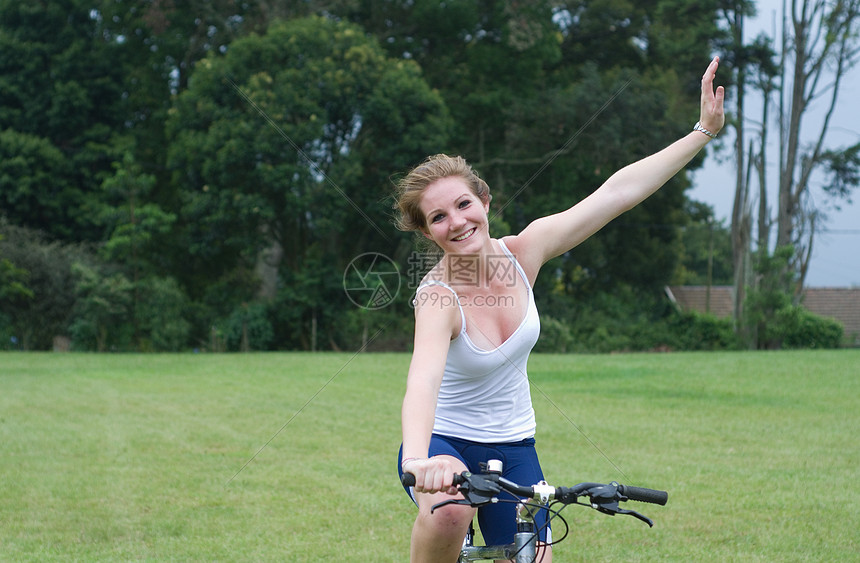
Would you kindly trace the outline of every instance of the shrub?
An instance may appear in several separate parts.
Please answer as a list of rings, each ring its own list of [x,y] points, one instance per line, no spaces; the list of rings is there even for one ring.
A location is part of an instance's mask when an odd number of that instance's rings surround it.
[[[76,279],[75,290],[76,298],[69,330],[75,349],[102,351],[128,349],[133,336],[132,325],[128,322],[130,309],[133,299],[133,284],[119,272],[109,275],[95,268],[91,268],[81,263],[76,263],[71,267]]]
[[[274,332],[268,316],[268,309],[266,305],[260,302],[244,303],[233,311],[223,324],[227,350],[237,351],[268,350],[272,346],[274,338]]]
[[[176,281],[172,278],[149,277],[138,283],[138,299],[135,307],[135,311],[140,341],[138,345],[141,350],[164,351],[179,351],[187,345],[191,326],[185,317],[188,306],[188,300]]]
[[[777,311],[775,332],[781,337],[783,348],[839,348],[843,342],[844,332],[843,326],[837,321],[833,319],[817,315],[800,306],[788,306]]]
[[[671,315],[667,322],[672,335],[671,339],[673,347],[680,350],[732,350],[740,348],[740,343],[735,333],[731,319],[721,319],[712,314],[693,312],[677,312]]]
[[[344,312],[338,320],[333,331],[334,342],[325,342],[321,345],[330,345],[333,349],[377,351],[411,351],[414,337],[414,314],[403,302],[397,301],[390,306],[375,310],[367,310],[352,305],[344,308]]]
[[[540,337],[534,349],[535,352],[558,353],[564,353],[572,350],[574,343],[574,335],[569,325],[563,321],[547,316],[540,319],[541,327]]]
[[[65,335],[70,321],[70,313],[74,308],[76,296],[75,286],[76,281],[71,269],[73,263],[92,264],[96,262],[94,255],[83,245],[73,245],[49,241],[39,232],[9,225],[0,220],[0,231],[3,235],[0,245],[0,254],[4,263],[14,265],[3,268],[7,276],[6,295],[0,302],[0,310],[6,317],[7,331],[18,339],[15,347],[24,350],[52,350],[54,336]],[[10,294],[16,287],[10,283],[17,281],[25,286]],[[26,293],[22,294],[20,289],[24,289]]]

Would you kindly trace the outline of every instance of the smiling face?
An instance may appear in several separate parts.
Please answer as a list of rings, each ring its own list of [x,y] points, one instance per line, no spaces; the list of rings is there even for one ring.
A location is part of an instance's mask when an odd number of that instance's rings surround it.
[[[489,241],[488,226],[489,199],[485,202],[474,193],[463,178],[458,176],[449,176],[432,182],[424,190],[420,203],[420,208],[426,224],[425,235],[432,240],[445,252],[460,253],[476,253]]]

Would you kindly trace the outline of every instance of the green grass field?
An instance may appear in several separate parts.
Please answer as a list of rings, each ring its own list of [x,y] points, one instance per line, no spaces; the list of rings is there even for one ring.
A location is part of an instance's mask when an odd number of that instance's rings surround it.
[[[399,440],[399,412],[409,356],[398,354],[109,355],[0,353],[0,561],[406,561],[413,509],[395,477],[395,458]],[[534,355],[529,365],[538,424],[538,447],[548,480],[557,485],[612,480],[670,491],[666,507],[635,504],[656,522],[653,530],[631,517],[607,517],[575,506],[565,510],[572,536],[554,550],[555,561],[856,561],[860,555],[860,447],[860,351],[607,355]]]

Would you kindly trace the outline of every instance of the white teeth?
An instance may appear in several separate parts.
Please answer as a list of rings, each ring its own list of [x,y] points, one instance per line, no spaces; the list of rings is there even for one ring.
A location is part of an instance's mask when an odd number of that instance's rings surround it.
[[[452,239],[454,241],[459,241],[457,242],[464,240],[470,236],[474,233],[475,229],[474,228],[459,236]]]

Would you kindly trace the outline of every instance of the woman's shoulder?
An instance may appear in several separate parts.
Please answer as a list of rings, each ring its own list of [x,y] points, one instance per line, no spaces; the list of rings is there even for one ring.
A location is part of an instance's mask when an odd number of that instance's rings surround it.
[[[516,257],[518,254],[522,254],[525,250],[522,237],[515,235],[508,235],[495,240],[502,244],[508,251]]]
[[[439,279],[425,278],[418,286],[415,291],[416,296],[424,293],[429,294],[444,294],[457,296],[456,290],[449,284]]]
[[[542,265],[539,256],[535,253],[534,249],[530,249],[525,238],[518,235],[510,235],[498,239],[516,260],[525,273],[531,285],[533,285],[540,269]]]
[[[452,287],[444,282],[425,277],[417,289],[412,302],[416,323],[416,330],[420,325],[429,328],[432,334],[438,330],[449,335],[449,339],[453,339],[462,331],[464,324],[464,314],[460,305],[460,297]]]
[[[440,260],[422,277],[416,289],[416,292],[421,291],[427,288],[435,288],[452,292],[455,292],[448,282],[449,277],[443,260]]]
[[[412,304],[417,305],[419,301],[426,302],[431,295],[434,302],[441,302],[443,297],[448,297],[447,301],[457,302],[458,296],[456,291],[448,281],[448,277],[444,264],[444,260],[440,260],[422,277],[415,290],[415,297]]]

